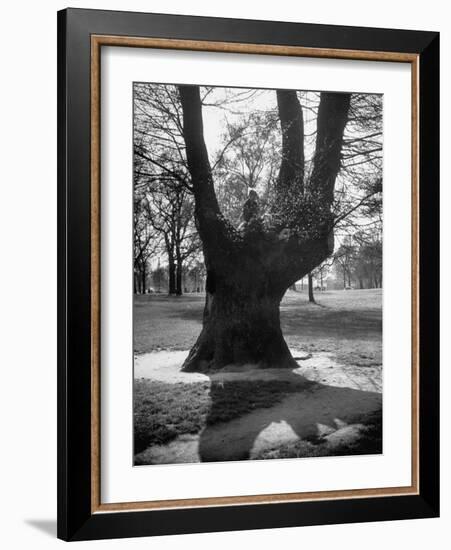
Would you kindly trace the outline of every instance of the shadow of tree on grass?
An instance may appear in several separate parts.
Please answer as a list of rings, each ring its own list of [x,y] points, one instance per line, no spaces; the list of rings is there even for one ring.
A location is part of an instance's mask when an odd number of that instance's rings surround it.
[[[348,454],[377,453],[382,452],[381,445],[382,425],[379,420],[382,407],[382,397],[380,393],[326,385],[305,380],[304,388],[300,389],[302,377],[292,371],[284,374],[284,382],[295,389],[270,407],[258,407],[242,416],[218,422],[225,408],[224,402],[234,406],[239,397],[233,387],[212,383],[210,393],[211,404],[205,428],[200,434],[199,447],[199,456],[201,461],[210,462],[217,461],[246,460],[257,457],[274,442],[274,446],[280,446],[281,442],[300,439],[308,442],[312,445],[322,445],[326,454],[326,446],[323,445],[332,434],[350,435],[346,427],[368,422],[368,418],[372,418],[373,426],[377,426],[376,433],[372,433],[371,438],[363,432],[362,443],[356,447],[355,452],[347,444],[345,438],[334,442],[333,454],[340,454],[340,444]],[[255,381],[255,395],[258,395],[258,385]],[[249,379],[244,383],[252,383]]]
[[[382,453],[382,425],[381,421],[382,395],[376,391],[368,391],[363,381],[360,389],[330,385],[309,380],[292,369],[245,369],[212,373],[201,382],[191,383],[168,383],[147,379],[135,380],[135,418],[134,422],[135,466],[155,463],[235,461],[255,459]],[[356,388],[358,382],[350,378],[348,382]]]

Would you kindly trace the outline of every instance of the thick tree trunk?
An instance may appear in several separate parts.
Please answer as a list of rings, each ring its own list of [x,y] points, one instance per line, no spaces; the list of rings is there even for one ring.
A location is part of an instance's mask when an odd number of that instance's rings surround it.
[[[202,331],[184,364],[183,371],[204,371],[221,368],[230,364],[239,365],[250,364],[265,368],[280,368],[297,366],[283,337],[280,325],[279,305],[283,294],[272,291],[264,275],[256,271],[252,278],[255,283],[245,288],[240,280],[222,280],[217,284],[207,275],[207,296],[204,314]]]

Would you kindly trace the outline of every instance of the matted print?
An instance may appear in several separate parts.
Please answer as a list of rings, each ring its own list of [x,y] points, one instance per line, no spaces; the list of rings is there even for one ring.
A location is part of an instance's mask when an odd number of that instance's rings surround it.
[[[300,90],[255,89],[135,82],[133,86],[134,208],[133,278],[134,304],[134,466],[162,464],[377,454],[382,452],[382,252],[383,94]]]

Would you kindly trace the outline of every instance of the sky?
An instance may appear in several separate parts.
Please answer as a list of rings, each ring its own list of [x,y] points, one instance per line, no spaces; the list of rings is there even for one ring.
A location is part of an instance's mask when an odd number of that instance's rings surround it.
[[[221,149],[221,137],[224,133],[226,128],[226,120],[233,122],[239,120],[240,116],[257,110],[266,111],[274,111],[277,107],[276,90],[256,90],[241,88],[228,88],[216,87],[206,100],[209,104],[229,98],[238,93],[247,92],[252,95],[248,100],[231,103],[227,108],[221,108],[216,106],[204,105],[202,110],[203,114],[204,136],[210,159],[214,158],[214,154]],[[315,131],[316,127],[316,119],[311,112],[304,109],[304,116],[305,134],[309,134]],[[317,94],[314,92],[305,94],[303,100],[313,103]],[[308,148],[309,144],[307,139],[305,153],[307,157],[314,152]]]

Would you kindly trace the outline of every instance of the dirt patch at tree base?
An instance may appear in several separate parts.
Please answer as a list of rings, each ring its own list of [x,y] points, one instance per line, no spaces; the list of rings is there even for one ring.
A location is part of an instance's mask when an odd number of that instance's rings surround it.
[[[274,380],[293,379],[292,374],[314,381],[331,385],[378,392],[382,392],[382,365],[373,363],[367,366],[359,364],[342,364],[336,360],[333,354],[326,352],[319,352],[306,355],[304,351],[292,348],[290,351],[297,361],[299,366],[295,369],[259,369],[252,365],[230,366],[210,374],[184,372],[180,369],[189,352],[185,351],[166,351],[154,352],[135,356],[134,371],[134,378],[156,380],[170,384],[177,383],[194,383],[227,380]]]

